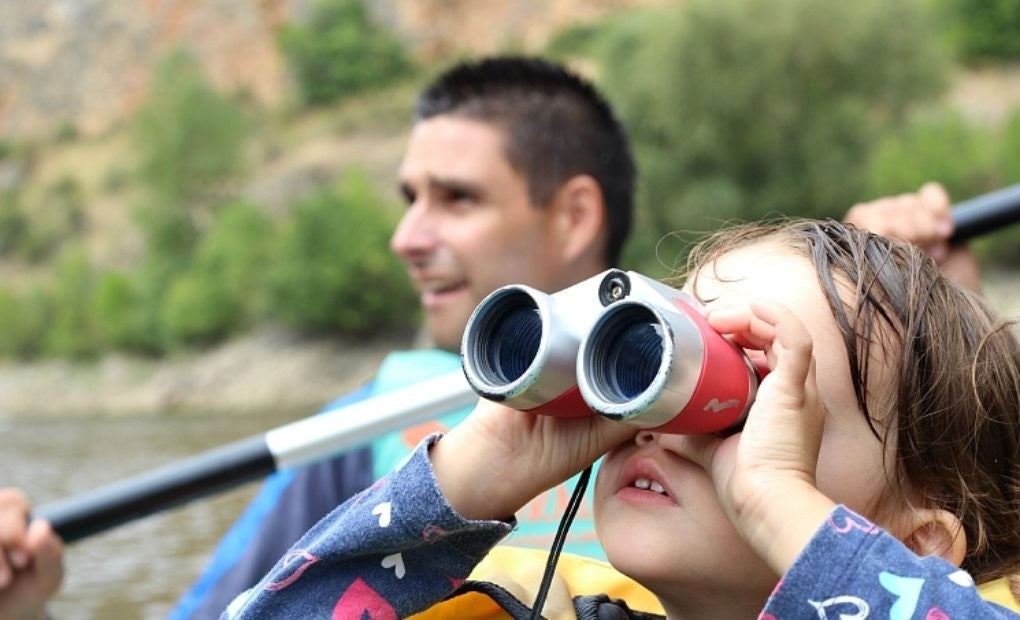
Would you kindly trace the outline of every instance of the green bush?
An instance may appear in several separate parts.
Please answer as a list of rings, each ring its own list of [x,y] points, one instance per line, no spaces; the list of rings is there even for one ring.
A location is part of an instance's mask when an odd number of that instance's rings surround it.
[[[652,252],[662,236],[678,230],[693,235],[716,228],[730,218],[755,219],[771,214],[839,216],[866,193],[867,156],[878,133],[902,119],[913,104],[936,94],[944,87],[947,60],[930,36],[933,26],[916,2],[813,0],[693,0],[673,9],[636,13],[608,25],[592,47],[602,69],[601,82],[609,99],[615,103],[633,137],[641,180],[635,239],[628,246],[627,261],[644,269],[660,269]]]
[[[393,35],[372,22],[361,0],[319,0],[312,5],[310,16],[306,24],[293,24],[284,28],[281,34],[281,47],[289,59],[305,103],[313,105],[331,103],[353,94],[370,90],[390,83],[412,72],[412,64],[403,46]]]
[[[871,159],[869,177],[872,197],[915,191],[926,181],[936,180],[945,186],[954,202],[962,201],[1020,181],[1020,112],[1014,113],[1003,128],[990,128],[984,125],[968,123],[959,112],[942,110],[917,116],[896,132],[891,132],[877,147]],[[985,264],[1020,266],[1020,226],[1013,226],[1002,230],[992,231],[971,243]]]
[[[150,94],[134,120],[133,134],[139,155],[141,176],[159,204],[184,208],[194,208],[210,198],[221,185],[242,167],[248,124],[243,108],[211,88],[196,62],[184,53],[178,52],[170,55],[162,62],[155,76]]]
[[[871,193],[875,197],[915,191],[925,182],[934,180],[943,184],[954,199],[960,200],[990,191],[999,185],[998,160],[999,147],[994,134],[988,129],[970,124],[956,111],[941,111],[913,119],[897,131],[889,133],[876,148],[872,157],[869,174]]]
[[[137,343],[145,341],[138,317],[139,300],[135,287],[128,275],[117,272],[105,272],[97,275],[94,293],[91,304],[96,326],[98,340],[105,349],[131,350],[140,348]]]
[[[28,221],[21,208],[20,201],[20,194],[12,190],[0,191],[0,256],[10,257],[18,253],[21,249],[23,241],[29,229]]]
[[[272,263],[273,228],[269,219],[254,205],[238,202],[221,209],[213,226],[197,249],[190,269],[172,285],[163,314],[167,333],[171,341],[189,343],[211,342],[250,326],[267,312],[270,286],[266,279],[267,266]]]
[[[8,289],[0,290],[0,356],[10,359],[25,360],[35,358],[41,353],[50,322],[52,305],[48,296],[42,289],[36,288],[24,295]]]
[[[155,337],[159,319],[161,301],[172,280],[187,268],[192,254],[203,233],[198,223],[212,219],[212,208],[222,191],[224,183],[241,169],[248,128],[248,122],[243,108],[210,87],[196,62],[182,52],[168,55],[158,70],[150,96],[135,118],[133,135],[139,152],[141,177],[150,193],[136,208],[135,217],[147,240],[147,270],[158,279],[139,287],[140,301],[148,310],[144,321],[150,328],[143,330]]]
[[[163,307],[162,318],[169,341],[173,344],[178,342],[207,344],[221,339],[229,334],[237,313],[236,303],[214,278],[206,277],[205,273],[189,272],[174,281],[168,293]]]
[[[91,312],[95,278],[93,267],[82,249],[73,247],[63,252],[58,262],[56,274],[51,293],[52,304],[52,319],[47,331],[43,349],[44,354],[61,357],[84,358],[92,357],[98,353],[98,338],[94,318]]]
[[[972,60],[988,58],[995,59],[1020,59],[1020,3],[1015,0],[940,0],[945,17],[950,38],[964,59]]]
[[[367,334],[389,329],[407,327],[416,323],[417,304],[401,267],[388,250],[388,240],[394,226],[393,208],[383,202],[362,174],[350,174],[339,189],[325,189],[303,200],[293,209],[283,227],[278,258],[272,271],[274,315],[291,326],[313,333]]]

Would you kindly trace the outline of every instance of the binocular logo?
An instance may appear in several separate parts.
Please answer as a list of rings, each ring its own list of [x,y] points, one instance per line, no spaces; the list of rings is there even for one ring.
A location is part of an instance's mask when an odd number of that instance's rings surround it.
[[[469,384],[481,396],[527,412],[565,417],[599,415],[645,428],[672,433],[712,433],[730,428],[742,422],[757,390],[758,374],[743,352],[712,329],[699,311],[700,304],[689,295],[640,274],[612,269],[551,295],[523,285],[511,285],[495,290],[478,305],[467,324],[462,344],[462,365]]]

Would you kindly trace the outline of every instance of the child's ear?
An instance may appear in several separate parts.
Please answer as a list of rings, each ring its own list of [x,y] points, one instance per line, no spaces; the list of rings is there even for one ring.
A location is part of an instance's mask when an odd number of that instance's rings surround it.
[[[911,520],[911,530],[903,541],[912,551],[922,556],[938,556],[957,566],[961,565],[966,554],[967,544],[965,531],[959,519],[948,511],[940,509],[923,509],[913,513]]]

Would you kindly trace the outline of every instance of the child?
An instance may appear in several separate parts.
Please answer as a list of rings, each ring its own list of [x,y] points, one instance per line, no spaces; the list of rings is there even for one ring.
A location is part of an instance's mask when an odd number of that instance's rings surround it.
[[[443,437],[430,437],[406,463],[374,487],[340,507],[309,532],[258,586],[233,602],[227,617],[401,617],[428,608],[454,591],[514,523],[512,515],[533,496],[576,473],[605,453],[594,494],[598,535],[613,566],[654,592],[668,618],[892,617],[961,618],[1014,617],[1012,611],[982,598],[973,583],[996,583],[1020,570],[1020,459],[1020,348],[1013,333],[974,296],[940,276],[934,263],[912,247],[833,222],[796,221],[726,230],[695,251],[685,289],[706,303],[708,322],[769,368],[742,430],[727,436],[681,436],[640,430],[598,417],[566,419],[528,415],[482,401],[468,419]]]

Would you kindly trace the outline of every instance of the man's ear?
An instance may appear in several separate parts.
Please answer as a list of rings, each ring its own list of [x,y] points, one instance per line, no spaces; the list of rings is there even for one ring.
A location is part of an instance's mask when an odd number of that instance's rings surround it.
[[[601,262],[606,238],[605,222],[606,218],[606,210],[602,191],[597,181],[589,175],[578,175],[571,178],[559,188],[550,206],[553,226],[560,240],[564,258],[568,262],[593,259]]]
[[[910,530],[903,542],[914,552],[922,556],[938,556],[957,566],[961,565],[966,555],[967,545],[966,534],[960,520],[950,512],[940,509],[921,509],[910,515]]]

